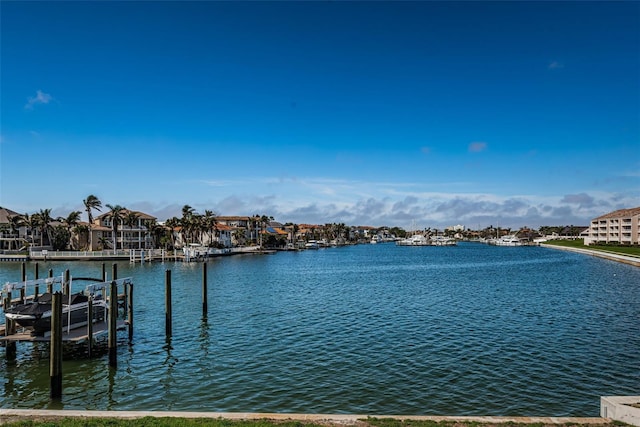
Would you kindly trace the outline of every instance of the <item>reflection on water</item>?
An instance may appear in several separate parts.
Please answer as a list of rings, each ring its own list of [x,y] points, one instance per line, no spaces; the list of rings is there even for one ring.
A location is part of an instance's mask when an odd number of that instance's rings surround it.
[[[598,416],[600,395],[637,394],[640,383],[640,329],[640,269],[595,258],[542,248],[506,248],[464,243],[456,247],[401,247],[379,244],[263,256],[229,257],[208,261],[208,314],[202,316],[202,265],[177,263],[134,265],[118,264],[119,277],[134,277],[135,330],[133,342],[129,346],[127,332],[118,335],[118,369],[109,369],[106,351],[95,358],[64,359],[62,402],[49,401],[48,344],[18,344],[18,359],[10,364],[0,350],[1,407],[10,408],[48,408],[137,410],[182,410],[397,414]],[[76,277],[101,275],[101,263],[39,263],[40,272],[52,268],[57,275],[68,268]],[[172,269],[173,337],[165,338],[164,270]],[[1,283],[20,278],[20,265],[1,264]]]

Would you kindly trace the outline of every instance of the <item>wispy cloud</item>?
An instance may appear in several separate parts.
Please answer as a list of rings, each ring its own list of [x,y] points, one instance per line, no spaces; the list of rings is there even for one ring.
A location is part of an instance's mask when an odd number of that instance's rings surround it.
[[[28,97],[28,101],[24,108],[27,109],[33,109],[35,105],[43,104],[47,104],[51,102],[54,98],[49,94],[45,93],[40,90],[36,90],[36,96],[32,97]]]
[[[594,206],[594,198],[586,193],[581,193],[577,194],[568,194],[563,197],[561,201],[562,203],[573,204],[578,205],[582,207],[590,207]]]
[[[547,67],[550,70],[555,70],[564,68],[564,64],[560,63],[562,62],[555,61],[553,61],[549,63]]]
[[[468,151],[473,153],[485,151],[487,148],[487,143],[485,142],[477,141],[469,144],[468,149]]]
[[[421,152],[426,155],[429,155],[431,152],[431,148],[426,146],[422,147],[421,148]]]

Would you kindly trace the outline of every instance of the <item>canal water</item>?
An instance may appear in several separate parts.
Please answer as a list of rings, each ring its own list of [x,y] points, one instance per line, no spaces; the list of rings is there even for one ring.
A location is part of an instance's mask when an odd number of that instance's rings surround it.
[[[120,332],[117,370],[109,369],[106,354],[96,359],[65,360],[62,401],[49,401],[48,345],[19,344],[16,362],[8,362],[0,349],[0,408],[120,410],[151,410],[316,413],[561,416],[599,416],[599,396],[640,394],[640,268],[605,260],[541,247],[497,247],[463,242],[456,247],[398,247],[392,244],[363,245],[298,252],[218,258],[208,262],[209,314],[203,320],[201,293],[202,264],[190,263],[118,264],[118,276],[134,278],[135,327],[134,344],[127,345],[127,332]],[[101,264],[89,262],[64,263],[52,262],[38,265],[41,277],[51,267],[57,276],[69,268],[73,277],[101,276]],[[173,336],[168,343],[165,338],[164,278],[166,269],[172,270]],[[20,279],[20,264],[0,264],[0,283]],[[28,277],[33,277],[33,263],[28,263]]]

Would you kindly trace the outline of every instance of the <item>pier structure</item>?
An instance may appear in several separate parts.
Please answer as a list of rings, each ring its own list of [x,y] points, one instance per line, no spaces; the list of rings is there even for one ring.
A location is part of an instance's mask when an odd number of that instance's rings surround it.
[[[76,280],[95,282],[86,286],[83,291],[85,295],[89,296],[90,301],[101,298],[108,303],[114,302],[116,309],[114,326],[109,324],[108,318],[100,319],[94,318],[93,313],[88,313],[87,319],[74,324],[69,322],[64,326],[61,336],[63,342],[81,343],[86,342],[92,343],[96,338],[107,333],[111,325],[117,330],[123,330],[128,324],[130,331],[128,336],[132,337],[133,314],[133,283],[131,278],[114,279],[110,281],[105,280],[103,271],[103,278],[76,278]],[[53,276],[50,269],[50,277],[45,278],[5,283],[1,290],[3,310],[21,304],[33,303],[36,298],[41,295],[38,291],[46,289],[47,293],[53,294],[70,295],[73,279],[68,270],[58,276]],[[5,323],[0,325],[0,342],[9,348],[14,347],[16,342],[50,342],[51,331],[40,335],[35,334],[28,328],[22,327],[5,318]],[[116,263],[112,274],[117,275]],[[92,311],[93,305],[89,304],[88,311]]]
[[[6,283],[2,288],[2,300],[4,312],[11,307],[26,306],[31,309],[31,304],[39,304],[39,287],[45,286],[50,297],[41,302],[47,305],[31,325],[19,325],[20,320],[5,317],[5,324],[0,326],[0,343],[6,347],[6,360],[15,360],[17,355],[17,342],[48,342],[50,346],[50,398],[59,399],[62,395],[62,364],[64,343],[86,343],[88,356],[93,358],[93,349],[95,338],[108,333],[109,366],[115,369],[117,365],[117,331],[123,329],[128,325],[130,344],[133,337],[133,283],[131,278],[117,279],[117,264],[113,263],[112,280],[106,281],[106,274],[103,263],[102,279],[81,278],[81,280],[95,282],[85,287],[83,293],[88,298],[72,305],[72,277],[67,269],[63,275],[54,277],[51,269],[48,278],[40,279],[26,280],[26,268],[23,262],[22,281]],[[46,319],[36,330],[34,322]],[[16,299],[12,298],[14,291],[19,291],[20,297]],[[94,306],[94,302],[99,300],[103,301]],[[67,304],[63,304],[66,296]]]

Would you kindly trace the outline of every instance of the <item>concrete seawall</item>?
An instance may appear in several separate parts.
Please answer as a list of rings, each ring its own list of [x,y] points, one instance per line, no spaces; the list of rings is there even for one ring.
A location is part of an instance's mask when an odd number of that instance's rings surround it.
[[[568,247],[556,245],[548,244],[541,243],[540,246],[547,248],[562,250],[578,253],[584,254],[606,259],[624,263],[638,267],[640,267],[640,258],[629,255],[618,254],[596,250],[577,248]]]
[[[10,421],[14,418],[19,419],[28,418],[32,420],[70,417],[85,418],[97,417],[104,418],[133,419],[147,417],[167,417],[217,419],[240,420],[255,420],[264,419],[278,421],[286,420],[327,424],[346,425],[355,425],[369,418],[389,418],[403,420],[446,422],[481,423],[494,424],[507,423],[555,425],[565,424],[592,425],[604,425],[611,424],[611,420],[606,418],[592,417],[588,418],[570,417],[516,417],[502,416],[498,417],[486,416],[419,416],[385,415],[328,414],[308,414],[209,412],[152,411],[96,411],[74,410],[38,410],[0,409],[0,423]]]

